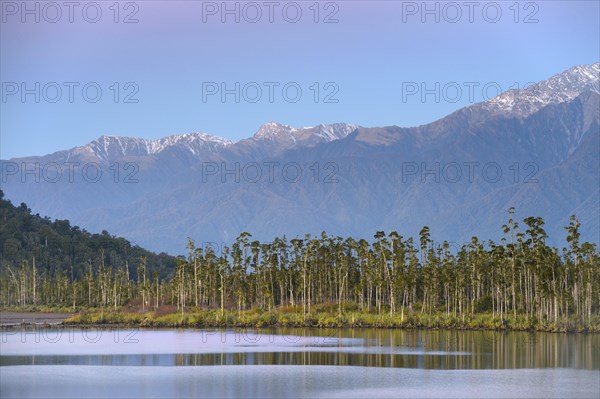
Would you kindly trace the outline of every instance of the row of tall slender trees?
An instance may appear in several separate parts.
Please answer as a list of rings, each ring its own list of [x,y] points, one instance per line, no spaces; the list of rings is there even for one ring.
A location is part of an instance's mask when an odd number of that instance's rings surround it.
[[[521,224],[514,220],[514,209],[510,209],[507,222],[503,227],[504,237],[500,243],[481,241],[477,238],[459,248],[453,248],[448,242],[434,243],[428,227],[422,228],[417,242],[394,231],[388,234],[379,230],[370,241],[326,235],[291,239],[279,238],[267,243],[256,241],[249,233],[243,232],[232,245],[219,249],[209,246],[199,247],[189,238],[187,256],[178,258],[176,267],[170,278],[161,277],[157,272],[149,272],[145,257],[141,257],[133,273],[131,265],[107,265],[104,251],[78,279],[62,272],[42,273],[36,266],[36,259],[23,259],[19,265],[4,263],[0,275],[0,302],[3,306],[22,305],[47,305],[116,308],[135,301],[144,310],[154,310],[163,305],[174,305],[181,311],[196,309],[238,309],[261,308],[269,310],[294,305],[305,315],[310,314],[316,304],[332,304],[342,314],[345,304],[354,304],[362,311],[404,316],[405,312],[440,313],[464,317],[488,311],[503,318],[520,315],[553,322],[572,316],[585,323],[600,313],[600,257],[595,244],[580,242],[580,223],[573,215],[566,229],[568,247],[560,251],[547,245],[543,218],[527,217]]]

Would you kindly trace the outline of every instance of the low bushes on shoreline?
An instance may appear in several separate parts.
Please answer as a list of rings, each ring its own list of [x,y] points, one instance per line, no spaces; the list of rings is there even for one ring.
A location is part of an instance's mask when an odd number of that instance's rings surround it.
[[[238,327],[248,328],[277,327],[349,328],[395,328],[420,329],[492,330],[523,331],[570,332],[600,332],[600,316],[594,317],[591,323],[582,324],[573,319],[561,320],[557,323],[542,321],[520,315],[515,319],[512,315],[502,317],[488,313],[478,314],[464,317],[450,314],[438,313],[431,315],[414,312],[397,313],[393,315],[353,311],[340,313],[321,309],[303,316],[301,307],[296,313],[288,309],[267,311],[260,309],[245,310],[240,312],[228,309],[222,314],[220,310],[189,310],[164,314],[160,312],[129,312],[122,310],[90,310],[82,312],[66,320],[62,324],[83,326],[92,325],[118,325],[144,327],[187,327],[191,328]]]

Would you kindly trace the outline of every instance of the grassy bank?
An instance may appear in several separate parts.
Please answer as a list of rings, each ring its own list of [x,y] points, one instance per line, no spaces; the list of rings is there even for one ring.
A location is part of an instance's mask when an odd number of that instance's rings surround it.
[[[344,311],[341,315],[331,307],[322,306],[317,308],[310,314],[303,316],[300,307],[289,307],[271,311],[256,309],[241,311],[226,310],[222,315],[220,310],[190,310],[182,313],[177,311],[167,312],[163,311],[153,312],[132,312],[125,309],[108,311],[90,310],[78,314],[66,320],[63,324],[74,325],[115,325],[149,327],[188,327],[192,328],[215,327],[237,327],[241,328],[282,327],[349,328],[410,328],[425,329],[496,330],[567,332],[600,332],[600,316],[595,316],[591,322],[583,324],[575,320],[564,320],[554,323],[519,316],[515,319],[513,315],[502,318],[486,313],[462,317],[440,313],[431,315],[405,311],[404,315],[398,313],[392,316],[388,313],[380,314],[355,311]]]
[[[27,305],[23,306],[8,306],[0,307],[0,312],[8,312],[31,313],[63,313],[88,312],[94,312],[97,308],[90,308],[66,306],[58,306],[36,305]]]

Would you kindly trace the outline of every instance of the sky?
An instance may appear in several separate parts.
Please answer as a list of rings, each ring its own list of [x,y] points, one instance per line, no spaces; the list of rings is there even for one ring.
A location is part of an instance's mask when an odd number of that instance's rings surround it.
[[[86,144],[102,135],[134,136],[154,139],[177,133],[203,132],[235,140],[252,136],[262,124],[273,121],[299,127],[344,121],[365,126],[414,126],[431,122],[467,105],[490,98],[507,89],[523,87],[577,65],[600,61],[600,1],[413,2],[409,1],[259,1],[255,2],[157,1],[110,1],[87,2],[0,1],[0,158],[41,155]]]

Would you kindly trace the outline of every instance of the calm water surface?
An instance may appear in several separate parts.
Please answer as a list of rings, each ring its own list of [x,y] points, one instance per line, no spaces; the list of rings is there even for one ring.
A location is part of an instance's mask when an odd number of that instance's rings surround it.
[[[294,329],[255,330],[141,330],[38,329],[2,331],[0,348],[0,397],[58,398],[111,397],[378,397],[519,397],[600,398],[600,335],[590,335],[464,331],[412,331],[361,329],[332,330]]]

